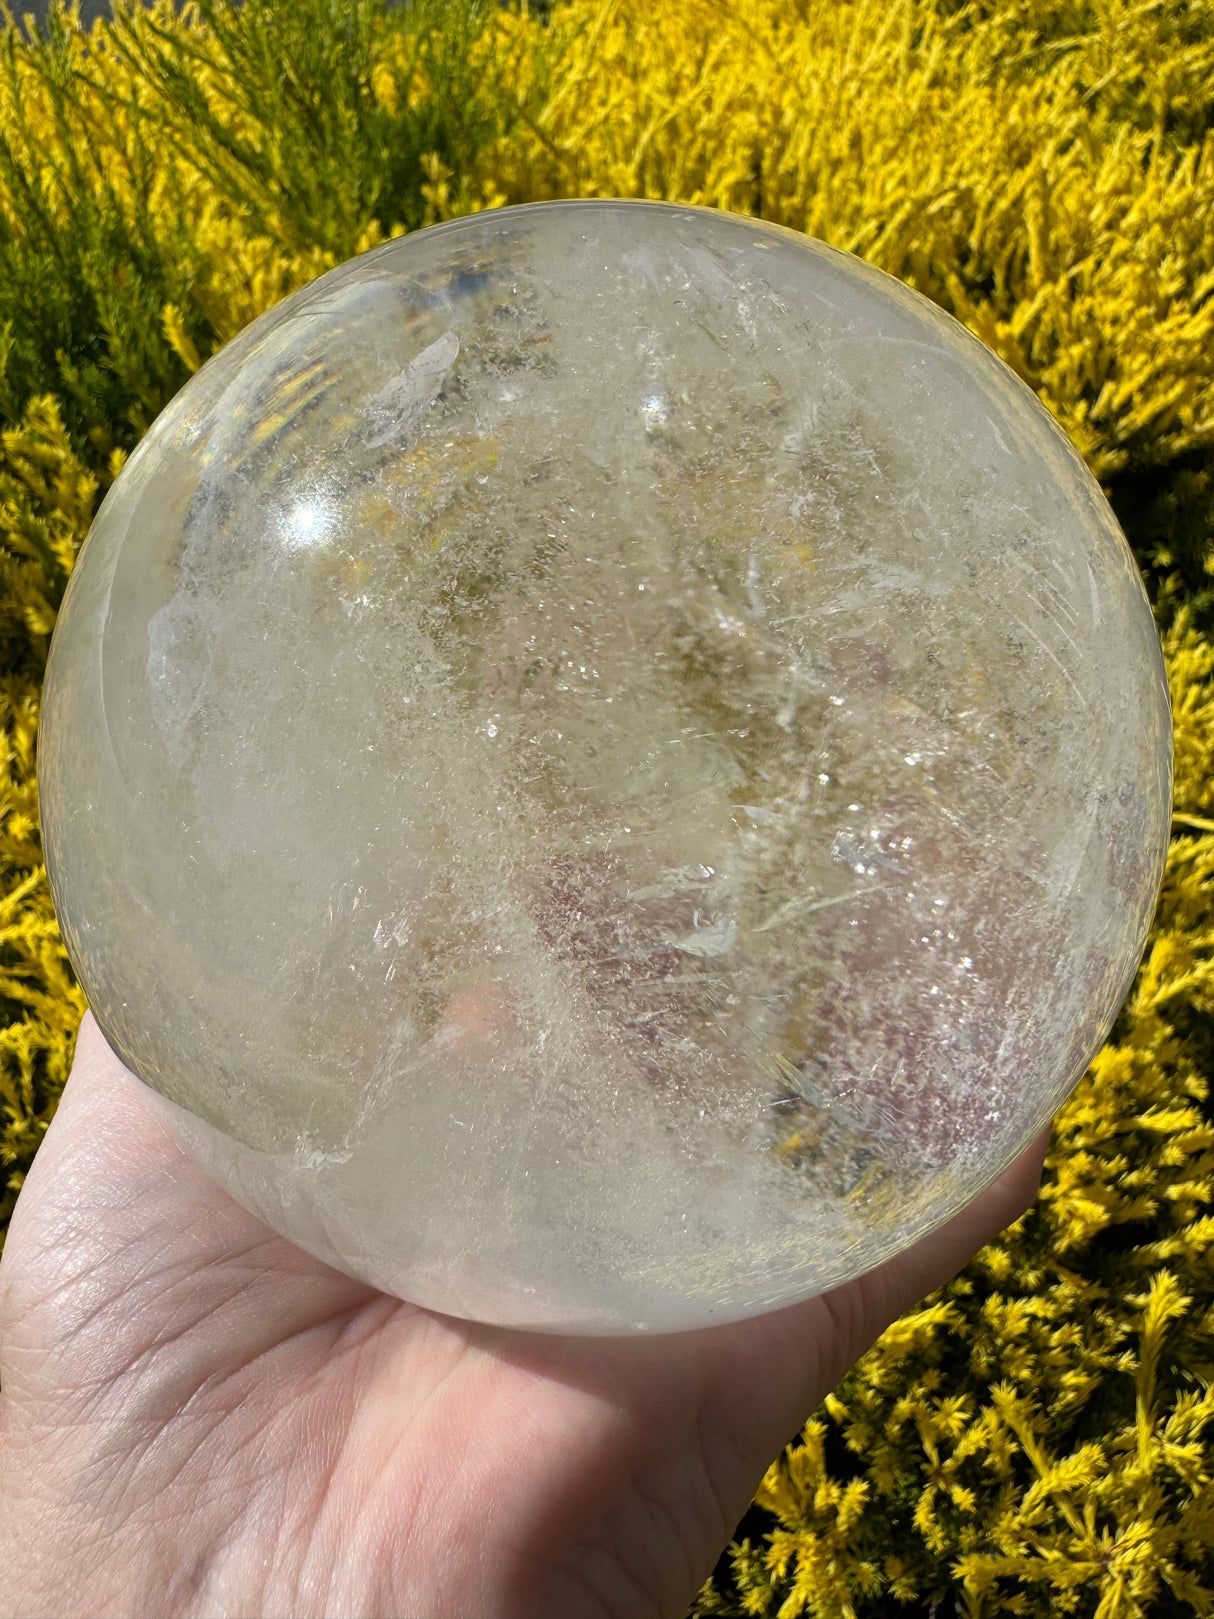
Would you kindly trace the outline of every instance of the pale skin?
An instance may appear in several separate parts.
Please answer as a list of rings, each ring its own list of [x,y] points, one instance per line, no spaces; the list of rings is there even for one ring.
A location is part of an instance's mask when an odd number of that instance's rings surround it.
[[[181,1153],[88,1017],[65,1096],[19,1201],[0,1273],[0,1607],[7,1616],[157,1616],[424,1619],[679,1619],[714,1563],[772,1458],[885,1327],[951,1276],[1035,1199],[1048,1131],[968,1210],[895,1261],[825,1296],[759,1319],[699,1332],[630,1340],[532,1336],[440,1317],[343,1277],[276,1236],[207,1181]]]

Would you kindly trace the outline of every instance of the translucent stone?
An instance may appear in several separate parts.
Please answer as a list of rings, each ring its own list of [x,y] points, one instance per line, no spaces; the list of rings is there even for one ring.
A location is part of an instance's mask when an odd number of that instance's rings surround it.
[[[1160,650],[1134,561],[1098,488],[1042,406],[977,340],[911,290],[845,254],[755,220],[655,203],[563,202],[466,217],[392,242],[327,274],[259,319],[202,369],[159,418],[106,498],[69,588],[50,658],[41,741],[44,832],[56,903],[70,955],[108,1041],[155,1093],[184,1146],[240,1201],[305,1248],[379,1287],[456,1316],[554,1331],[606,1333],[687,1328],[761,1312],[827,1289],[878,1264],[944,1221],[999,1175],[1059,1105],[1106,1033],[1134,972],[1161,873],[1170,801],[1170,720]]]

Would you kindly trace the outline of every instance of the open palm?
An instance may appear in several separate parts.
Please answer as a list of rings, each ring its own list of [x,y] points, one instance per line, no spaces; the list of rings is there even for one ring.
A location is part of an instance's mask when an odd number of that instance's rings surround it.
[[[1045,1136],[969,1210],[896,1261],[830,1294],[760,1319],[694,1333],[634,1340],[548,1338],[461,1322],[397,1301],[338,1274],[270,1232],[186,1160],[89,1017],[82,1029],[72,1079],[18,1205],[0,1275],[0,1541],[7,1615],[399,1616],[403,1619],[530,1619],[681,1614],[716,1559],[771,1458],[876,1336],[1027,1207],[1038,1187]]]

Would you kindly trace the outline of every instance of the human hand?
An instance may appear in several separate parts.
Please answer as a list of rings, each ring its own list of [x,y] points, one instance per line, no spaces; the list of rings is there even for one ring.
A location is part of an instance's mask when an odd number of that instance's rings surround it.
[[[682,1615],[725,1544],[770,1460],[879,1334],[1026,1209],[1036,1195],[1048,1131],[970,1209],[893,1261],[824,1296],[757,1319],[703,1331],[640,1339],[574,1339],[523,1334],[439,1316],[347,1279],[278,1237],[219,1190],[183,1155],[89,1016],[81,1030],[72,1078],[18,1203],[0,1273],[0,1561],[5,1571],[2,1611],[9,1616],[201,1616],[373,1616],[377,1619],[626,1619]]]

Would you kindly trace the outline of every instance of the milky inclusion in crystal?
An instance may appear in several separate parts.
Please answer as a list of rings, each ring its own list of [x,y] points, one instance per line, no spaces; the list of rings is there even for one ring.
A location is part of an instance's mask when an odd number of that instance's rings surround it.
[[[200,371],[157,420],[106,498],[66,595],[47,674],[40,761],[46,850],[65,941],[101,1027],[194,1156],[241,1202],[314,1254],[386,1290],[455,1316],[553,1331],[603,1333],[688,1328],[758,1313],[844,1283],[938,1226],[993,1180],[1052,1115],[1104,1036],[1133,975],[1160,876],[1170,800],[1169,718],[1160,649],[1132,557],[1097,487],[1043,407],[977,340],[915,293],[846,254],[755,220],[662,204],[574,201],[479,214],[393,241],[327,274],[256,321]]]

